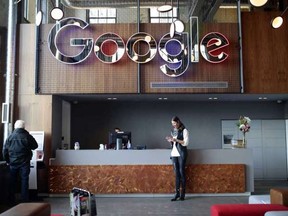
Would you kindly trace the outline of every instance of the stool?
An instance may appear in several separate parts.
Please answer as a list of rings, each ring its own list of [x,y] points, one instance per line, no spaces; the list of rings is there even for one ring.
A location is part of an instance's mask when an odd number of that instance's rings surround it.
[[[50,216],[51,210],[50,204],[46,203],[21,203],[9,209],[0,215],[3,216],[44,216]]]
[[[270,194],[271,204],[279,204],[283,205],[288,206],[288,188],[274,188],[270,189]]]

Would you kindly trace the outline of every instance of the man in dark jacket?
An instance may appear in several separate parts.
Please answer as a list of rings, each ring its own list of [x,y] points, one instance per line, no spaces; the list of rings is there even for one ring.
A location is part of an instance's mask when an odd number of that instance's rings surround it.
[[[10,201],[14,203],[15,201],[15,191],[18,175],[20,175],[21,181],[21,199],[23,203],[29,201],[29,183],[30,165],[30,161],[32,157],[32,150],[34,150],[39,146],[33,136],[29,134],[29,132],[25,128],[25,122],[22,120],[17,120],[14,125],[15,130],[13,132],[6,140],[3,150],[3,156],[10,168],[10,174],[11,194]]]

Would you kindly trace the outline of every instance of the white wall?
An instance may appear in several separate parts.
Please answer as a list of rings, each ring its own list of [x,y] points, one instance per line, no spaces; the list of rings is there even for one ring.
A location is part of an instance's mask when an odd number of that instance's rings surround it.
[[[246,148],[252,149],[253,153],[254,167],[254,175],[255,179],[287,179],[287,166],[286,135],[285,119],[279,120],[280,119],[260,120],[255,119],[250,122],[251,127],[250,131],[246,133],[246,137],[247,141]],[[222,121],[222,135],[233,135],[233,139],[242,139],[242,133],[236,125],[237,119],[226,121],[227,120]],[[230,145],[224,144],[222,145],[227,148]]]

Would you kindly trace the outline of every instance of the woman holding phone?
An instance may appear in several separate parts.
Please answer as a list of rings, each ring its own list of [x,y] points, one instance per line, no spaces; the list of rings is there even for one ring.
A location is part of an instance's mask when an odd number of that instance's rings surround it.
[[[171,136],[167,137],[166,138],[168,142],[170,142],[173,147],[173,149],[171,153],[171,157],[174,169],[175,175],[175,194],[171,201],[175,201],[179,199],[182,201],[185,199],[186,179],[185,170],[187,155],[187,147],[189,143],[189,133],[182,122],[181,121],[177,116],[174,116],[171,121],[172,126],[173,128],[171,132]],[[180,184],[181,186],[181,192],[180,189]]]

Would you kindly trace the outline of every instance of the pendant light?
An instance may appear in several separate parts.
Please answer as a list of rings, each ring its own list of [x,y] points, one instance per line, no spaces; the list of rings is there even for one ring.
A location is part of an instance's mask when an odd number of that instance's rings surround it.
[[[171,0],[172,12],[172,21],[170,25],[170,37],[173,38],[175,33],[175,27],[174,18],[173,3]]]
[[[171,4],[169,5],[170,4],[166,4],[168,2],[165,1],[165,4],[161,6],[157,8],[158,12],[162,13],[171,11],[173,9],[172,0],[171,0]]]
[[[283,23],[283,16],[287,10],[288,8],[287,6],[280,16],[278,16],[273,19],[272,19],[271,23],[272,27],[276,29],[280,27],[281,27],[281,26]]]
[[[183,32],[185,27],[184,28],[184,23],[178,18],[180,13],[179,12],[179,0],[177,0],[177,17],[175,20],[173,17],[173,10],[172,13],[172,22],[170,26],[170,37],[172,38],[174,36],[175,32],[180,33],[182,33]],[[173,4],[172,5],[173,7]]]
[[[61,20],[63,18],[64,14],[63,10],[62,9],[58,7],[55,7],[51,10],[50,15],[54,20]]]
[[[185,32],[184,31],[184,23],[179,19],[180,13],[180,9],[179,0],[177,0],[177,19],[176,19],[173,21],[175,25],[175,31],[179,33]]]
[[[50,12],[50,14],[51,18],[52,18],[56,21],[57,21],[61,20],[64,16],[64,12],[63,11],[60,7],[59,4],[59,0],[55,0],[55,4]]]
[[[36,26],[40,26],[40,25],[42,22],[43,14],[41,10],[40,9],[37,13],[36,17],[34,18],[36,18],[35,22]]]
[[[258,7],[260,7],[266,4],[268,0],[250,0],[250,2],[253,6]]]

